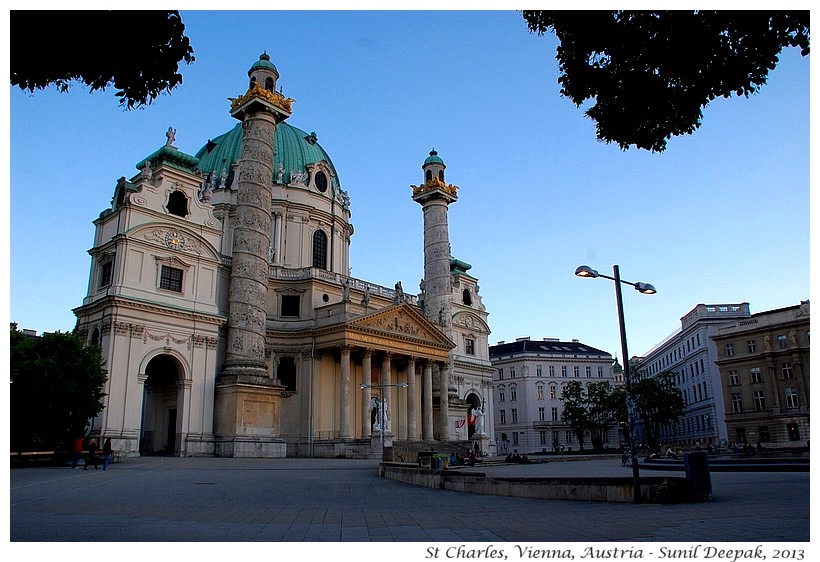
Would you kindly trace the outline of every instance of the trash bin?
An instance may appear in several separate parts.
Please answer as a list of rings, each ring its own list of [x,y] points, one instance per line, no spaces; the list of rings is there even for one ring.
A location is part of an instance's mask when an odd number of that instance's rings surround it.
[[[711,480],[707,453],[703,451],[697,451],[684,454],[684,463],[685,473],[691,495],[694,499],[705,500],[710,498],[712,491]]]
[[[428,469],[432,469],[433,460],[434,452],[428,452],[420,451],[418,454],[418,462],[419,468]]]

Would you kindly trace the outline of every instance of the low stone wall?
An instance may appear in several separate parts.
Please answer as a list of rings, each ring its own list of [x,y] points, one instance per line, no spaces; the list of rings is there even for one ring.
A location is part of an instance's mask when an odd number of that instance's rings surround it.
[[[436,470],[422,469],[408,463],[381,463],[380,476],[407,483],[426,487],[478,494],[549,499],[618,502],[633,502],[632,477],[488,477],[485,472],[457,470]],[[679,503],[695,501],[685,477],[641,477],[641,495],[643,503]]]

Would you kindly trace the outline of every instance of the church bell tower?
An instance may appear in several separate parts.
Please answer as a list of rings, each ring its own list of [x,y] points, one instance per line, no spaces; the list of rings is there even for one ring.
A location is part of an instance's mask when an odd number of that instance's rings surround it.
[[[446,184],[444,177],[445,164],[435,150],[431,151],[422,166],[424,173],[424,184],[413,187],[412,199],[422,205],[424,228],[424,315],[430,322],[440,325],[449,339],[453,340],[452,305],[451,249],[449,239],[448,214],[449,204],[457,200],[457,186]],[[448,390],[452,379],[453,359],[451,350],[447,368],[439,368],[440,440],[445,441],[449,440],[449,405]]]

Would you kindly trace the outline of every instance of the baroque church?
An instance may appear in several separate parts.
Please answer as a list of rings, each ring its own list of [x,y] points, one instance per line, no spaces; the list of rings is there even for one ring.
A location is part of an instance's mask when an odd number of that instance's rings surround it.
[[[351,203],[332,162],[314,133],[308,134],[288,123],[294,100],[277,91],[278,71],[265,53],[250,67],[246,92],[230,100],[229,112],[238,122],[233,129],[211,139],[193,156],[175,148],[175,129],[168,128],[166,144],[136,164],[136,176],[118,179],[110,206],[96,218],[88,294],[76,310],[78,332],[90,344],[100,344],[108,373],[103,410],[92,423],[91,435],[112,438],[114,448],[129,456],[161,454],[182,456],[380,458],[389,447],[449,451],[457,445],[494,454],[492,369],[489,357],[487,313],[470,265],[451,256],[447,208],[458,199],[458,187],[445,181],[445,164],[434,150],[423,162],[420,185],[411,185],[407,194],[422,207],[424,266],[418,294],[405,293],[400,280],[391,288],[349,276],[349,253],[352,236]]]

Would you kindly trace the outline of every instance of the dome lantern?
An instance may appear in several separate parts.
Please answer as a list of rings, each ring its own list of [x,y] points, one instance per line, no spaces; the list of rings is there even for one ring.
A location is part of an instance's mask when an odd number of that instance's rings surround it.
[[[264,51],[260,56],[258,61],[252,65],[248,72],[250,80],[249,88],[253,88],[254,84],[258,84],[261,87],[271,92],[275,92],[276,87],[276,83],[279,77],[279,74],[274,64],[270,62],[270,56]]]
[[[442,182],[444,182],[444,170],[446,166],[443,161],[438,155],[434,148],[430,152],[428,157],[425,160],[422,166],[425,174],[424,181],[426,184],[436,178]]]

